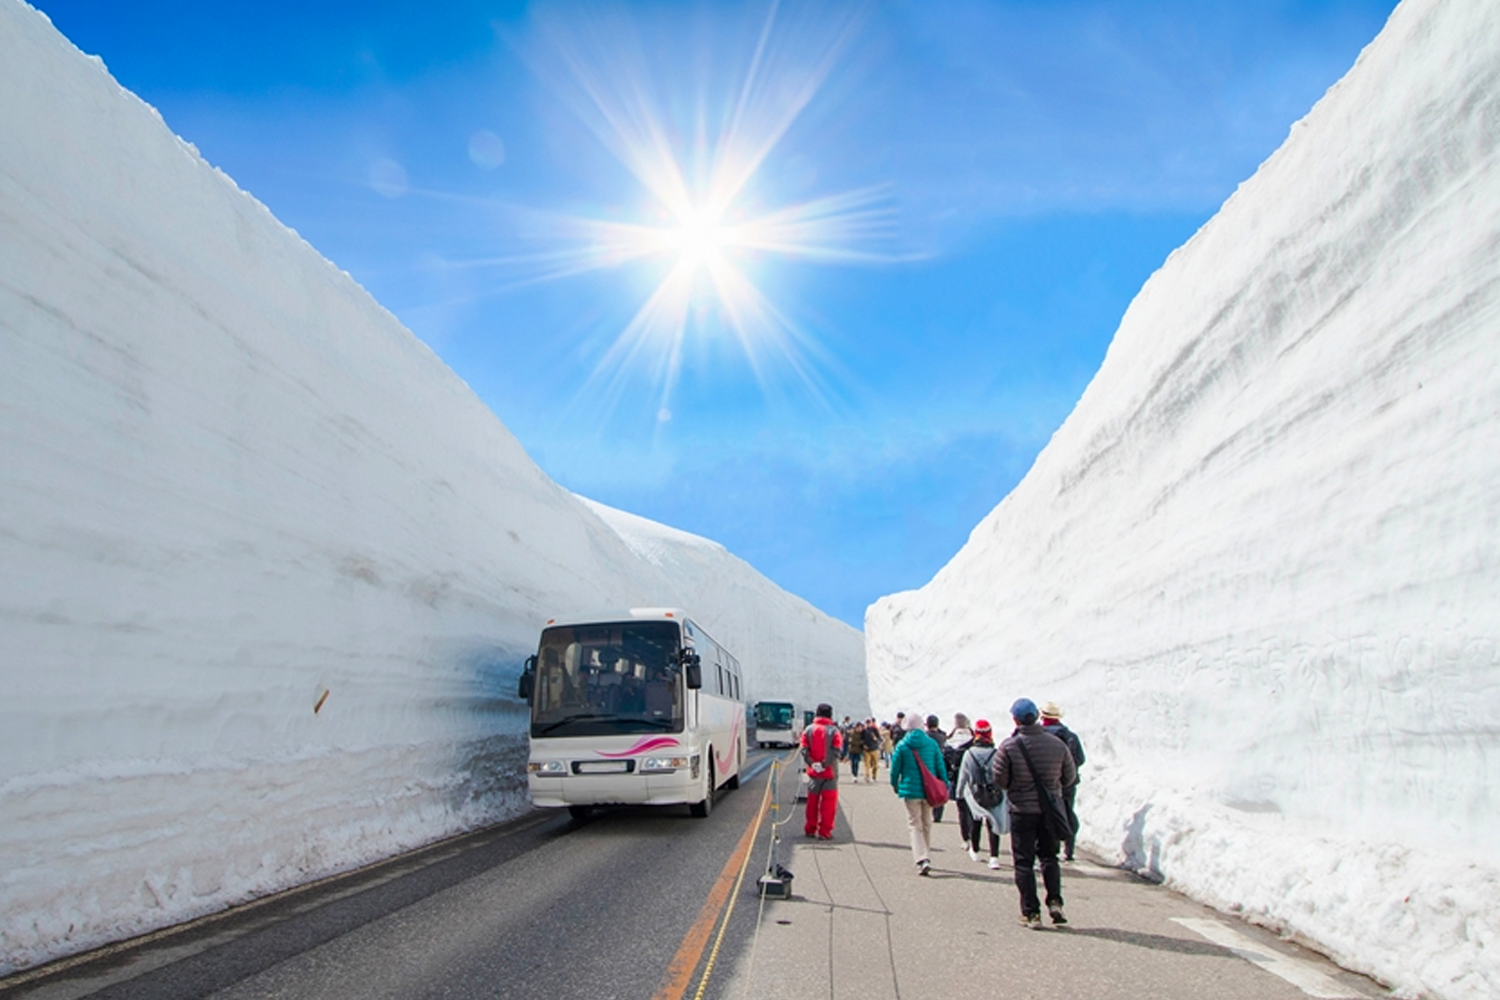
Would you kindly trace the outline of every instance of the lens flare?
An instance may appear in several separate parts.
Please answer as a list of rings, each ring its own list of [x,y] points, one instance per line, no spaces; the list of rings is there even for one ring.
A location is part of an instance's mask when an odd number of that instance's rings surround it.
[[[668,235],[669,247],[676,252],[680,265],[694,270],[707,269],[722,261],[722,252],[732,243],[733,230],[723,224],[723,210],[711,206],[690,209],[675,231]]]
[[[566,214],[531,213],[530,234],[557,243],[557,250],[488,261],[527,272],[515,284],[554,280],[631,264],[665,264],[662,279],[602,354],[579,394],[593,405],[618,406],[633,373],[648,371],[656,388],[649,412],[670,415],[673,392],[682,374],[685,342],[690,335],[731,335],[763,390],[786,374],[826,402],[826,353],[752,281],[750,263],[780,259],[832,264],[882,264],[903,258],[874,250],[895,236],[895,214],[890,186],[866,187],[796,203],[776,203],[759,174],[824,83],[856,32],[860,11],[819,5],[789,20],[774,2],[758,25],[753,44],[736,52],[698,49],[698,66],[714,70],[690,83],[662,82],[664,45],[647,46],[625,8],[573,7],[569,19],[539,15],[537,29],[545,44],[532,52],[532,67],[616,161],[636,179],[645,195],[637,222]],[[746,34],[727,32],[733,42]]]

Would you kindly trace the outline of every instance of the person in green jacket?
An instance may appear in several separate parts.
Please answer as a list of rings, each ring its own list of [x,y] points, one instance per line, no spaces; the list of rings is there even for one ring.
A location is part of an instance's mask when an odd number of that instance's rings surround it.
[[[889,768],[890,785],[906,806],[911,846],[918,873],[924,877],[930,874],[930,847],[933,812],[925,797],[919,759],[933,775],[941,779],[946,776],[940,745],[924,732],[925,713],[911,712],[905,715],[906,732],[892,752]]]

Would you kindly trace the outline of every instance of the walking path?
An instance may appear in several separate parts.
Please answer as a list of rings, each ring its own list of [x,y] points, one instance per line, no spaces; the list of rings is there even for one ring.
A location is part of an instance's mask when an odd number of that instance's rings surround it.
[[[1340,969],[1322,957],[1123,871],[1083,858],[1062,868],[1069,927],[1034,930],[1021,926],[1007,838],[1002,839],[1000,871],[971,861],[960,839],[954,806],[933,829],[932,875],[917,876],[909,846],[904,810],[882,775],[877,783],[855,783],[841,774],[839,815],[833,841],[809,841],[802,836],[801,803],[793,804],[794,771],[784,770],[778,782],[782,839],[776,859],[794,873],[791,899],[743,900],[761,909],[754,940],[716,979],[713,994],[726,1000],[915,1000],[974,992],[1014,1000],[1117,1000],[1122,997],[1194,1000],[1288,1000],[1387,997],[1377,983]]]

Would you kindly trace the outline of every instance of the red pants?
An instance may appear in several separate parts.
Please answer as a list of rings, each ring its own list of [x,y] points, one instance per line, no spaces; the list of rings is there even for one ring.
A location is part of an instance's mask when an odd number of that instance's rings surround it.
[[[808,789],[804,830],[806,835],[830,838],[834,827],[838,793],[836,781],[813,779]]]

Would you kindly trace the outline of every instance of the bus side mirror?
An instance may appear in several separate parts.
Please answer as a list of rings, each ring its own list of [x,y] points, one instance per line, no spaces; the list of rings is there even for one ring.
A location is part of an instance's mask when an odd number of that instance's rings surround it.
[[[702,675],[700,658],[696,651],[684,648],[681,653],[679,659],[684,671],[686,687],[691,690],[702,689]]]
[[[518,696],[529,704],[532,702],[534,686],[536,659],[533,655],[526,660],[523,671],[519,678],[518,689]]]

